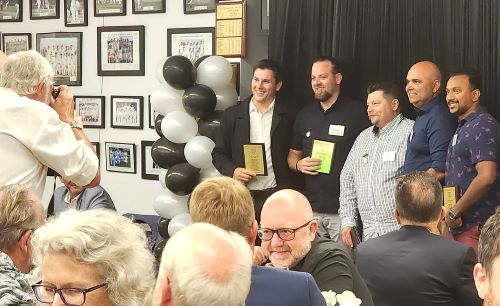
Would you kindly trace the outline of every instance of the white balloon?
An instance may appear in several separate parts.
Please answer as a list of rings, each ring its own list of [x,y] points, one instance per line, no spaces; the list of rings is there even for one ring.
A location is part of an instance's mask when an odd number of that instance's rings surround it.
[[[237,104],[238,100],[238,96],[236,91],[231,84],[228,84],[227,86],[222,89],[218,90],[215,91],[217,102],[215,109],[216,110],[224,110],[229,107]]]
[[[228,84],[232,77],[232,73],[233,73],[231,65],[224,57],[218,56],[210,56],[202,61],[199,65],[197,69],[197,83],[203,84],[209,86],[214,90],[218,89],[223,88]]]
[[[152,91],[151,98],[151,107],[158,113],[164,116],[170,112],[175,111],[184,110],[182,103],[182,98],[183,90],[177,90],[165,83],[158,86]]]
[[[168,58],[169,57],[164,57],[166,58],[163,58],[158,62],[157,67],[155,73],[157,80],[162,84],[167,84],[165,78],[164,80],[163,71],[163,67],[165,62]]]
[[[203,181],[210,178],[222,176],[218,170],[212,165],[211,166],[207,168],[201,169],[200,173],[200,177],[201,181]]]
[[[188,142],[191,138],[195,137],[198,131],[198,126],[196,120],[184,111],[174,111],[169,113],[162,119],[161,128],[163,135],[169,140],[175,143],[184,143]]]
[[[190,216],[188,212],[184,214],[180,214],[176,216],[171,219],[168,225],[168,233],[171,238],[175,233],[190,225],[192,221]]]
[[[167,219],[171,219],[177,215],[182,214],[188,213],[187,200],[189,196],[180,196],[176,195],[167,189],[161,191],[155,198],[153,203],[153,207],[156,212],[162,217]]]
[[[189,140],[184,149],[184,155],[189,164],[197,168],[207,168],[212,166],[212,158],[211,153],[214,147],[215,147],[215,143],[209,138],[205,136],[196,136]]]
[[[168,171],[168,169],[161,169],[159,172],[159,181],[161,185],[164,189],[167,189],[165,182],[165,178]]]

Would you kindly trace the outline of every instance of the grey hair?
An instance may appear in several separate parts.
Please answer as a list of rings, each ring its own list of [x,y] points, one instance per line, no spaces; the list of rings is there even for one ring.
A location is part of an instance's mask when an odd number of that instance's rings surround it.
[[[153,256],[146,248],[146,238],[144,232],[130,220],[112,211],[103,209],[96,209],[92,210],[82,211],[69,210],[62,213],[37,230],[32,240],[33,252],[33,259],[35,266],[35,277],[40,278],[43,259],[47,254],[62,253],[73,257],[76,261],[96,266],[103,281],[107,283],[107,290],[108,296],[114,305],[143,306],[146,298],[154,285]]]
[[[54,74],[53,69],[47,59],[36,51],[32,50],[28,51],[21,51],[8,55],[0,71],[0,87],[10,88],[18,94],[21,95],[27,95],[35,93],[38,86],[42,83],[47,83],[52,82]]]

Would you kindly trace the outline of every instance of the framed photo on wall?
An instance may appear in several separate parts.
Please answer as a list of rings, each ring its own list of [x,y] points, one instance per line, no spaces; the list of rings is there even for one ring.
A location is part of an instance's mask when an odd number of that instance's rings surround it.
[[[20,51],[26,51],[31,49],[31,33],[2,33],[2,48],[6,55],[8,55]]]
[[[36,35],[37,43],[37,51],[41,53],[49,62],[52,66],[54,70],[54,77],[55,85],[82,86],[82,32],[55,32],[53,33],[39,33]]]
[[[111,96],[111,127],[116,128],[139,129],[143,128],[143,96]]]
[[[8,1],[4,0],[0,0],[0,7],[1,11],[0,16],[0,22],[22,22],[23,20],[23,0],[12,0]]]
[[[30,19],[34,20],[41,19],[59,19],[60,15],[60,4],[59,0],[28,0],[30,4]]]
[[[105,128],[105,96],[74,96],[75,108],[75,113],[78,114],[81,118],[85,128]]]
[[[91,142],[92,146],[93,144],[94,151],[95,151],[98,158],[100,164],[100,143],[98,142]]]
[[[207,55],[213,55],[215,48],[215,29],[212,27],[203,27],[201,28],[181,28],[167,29],[167,43],[168,47],[167,54],[168,56],[177,55],[181,55],[187,57],[194,63],[201,57]]]
[[[184,4],[184,14],[194,14],[205,13],[214,12],[215,10],[215,0],[183,0]]]
[[[164,13],[166,10],[166,0],[132,0],[132,13],[135,14],[143,14],[160,13]]]
[[[105,142],[106,166],[106,170],[112,172],[136,173],[136,159],[135,144],[129,143],[119,143]]]
[[[64,13],[65,27],[85,26],[89,25],[88,24],[88,0],[64,0]]]
[[[113,16],[126,16],[126,0],[94,0],[94,17]]]
[[[115,26],[111,27],[97,27],[98,76],[145,76],[145,54],[144,50],[145,46],[144,42],[146,37],[144,35],[145,31],[145,26]]]
[[[148,100],[149,118],[149,128],[154,129],[155,127],[155,120],[157,116],[160,114],[156,112],[153,108],[151,104],[151,95],[148,95]]]
[[[162,168],[153,162],[151,155],[152,146],[154,142],[152,141],[141,141],[141,175],[142,179],[151,180],[158,180],[159,176],[159,172],[160,172]]]

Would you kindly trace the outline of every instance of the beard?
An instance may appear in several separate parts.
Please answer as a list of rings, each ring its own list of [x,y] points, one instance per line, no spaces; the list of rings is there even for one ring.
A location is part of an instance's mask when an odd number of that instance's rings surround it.
[[[298,250],[292,250],[287,258],[277,258],[279,257],[273,255],[273,252],[269,257],[269,258],[272,264],[276,267],[289,269],[292,268],[307,255],[311,248],[311,243],[309,240],[305,241],[304,239],[304,242],[300,247]]]
[[[334,94],[330,92],[325,89],[326,90],[324,90],[320,92],[314,92],[315,99],[321,102],[324,102],[329,100],[333,95]]]

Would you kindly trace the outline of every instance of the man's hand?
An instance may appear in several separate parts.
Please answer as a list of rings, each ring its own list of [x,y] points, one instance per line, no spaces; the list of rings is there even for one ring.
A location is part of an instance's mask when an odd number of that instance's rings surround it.
[[[254,246],[253,261],[254,265],[261,265],[266,262],[268,258],[260,246]]]
[[[50,106],[57,112],[59,116],[61,121],[68,123],[74,120],[74,103],[73,96],[69,92],[69,87],[64,85],[59,86],[60,92],[57,98],[51,102]]]
[[[451,228],[457,228],[461,226],[462,226],[462,221],[461,217],[456,218],[458,219],[452,220],[447,216],[445,219],[446,224]]]
[[[347,226],[347,227],[342,228],[341,233],[342,240],[344,244],[352,249],[353,247],[353,242],[351,237],[351,233],[352,227]]]
[[[310,175],[316,175],[318,174],[317,170],[320,168],[321,164],[321,160],[314,158],[306,157],[298,161],[297,166],[297,170],[302,173]]]
[[[237,168],[234,170],[233,177],[234,179],[239,181],[245,184],[247,184],[252,178],[256,176],[256,174],[255,173],[244,168]]]

